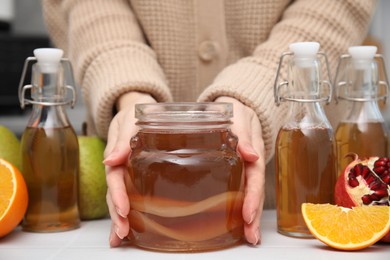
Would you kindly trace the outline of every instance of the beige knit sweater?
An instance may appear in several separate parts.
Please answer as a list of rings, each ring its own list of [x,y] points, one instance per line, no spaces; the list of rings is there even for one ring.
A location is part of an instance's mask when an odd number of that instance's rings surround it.
[[[42,0],[48,30],[56,46],[63,49],[74,65],[77,81],[82,87],[84,99],[90,116],[89,127],[95,128],[98,134],[103,137],[107,136],[108,127],[113,115],[115,101],[123,93],[136,90],[150,93],[158,101],[211,101],[222,95],[234,97],[254,110],[261,121],[268,160],[273,154],[275,137],[285,117],[287,105],[276,107],[274,103],[273,90],[276,69],[281,53],[287,50],[289,43],[299,41],[319,41],[322,49],[327,52],[332,68],[334,68],[339,55],[347,50],[348,46],[361,44],[366,35],[369,23],[374,10],[374,0],[167,0]]]
[[[365,37],[373,9],[374,0],[304,0],[298,1],[276,0],[167,0],[160,1],[142,0],[43,0],[44,12],[47,22],[47,28],[55,44],[66,51],[74,66],[78,83],[82,86],[84,98],[98,134],[106,137],[115,101],[124,92],[135,90],[149,92],[159,101],[211,101],[222,95],[228,95],[236,98],[256,111],[262,124],[268,159],[272,153],[275,134],[283,121],[284,108],[274,106],[273,87],[277,63],[281,53],[287,49],[289,43],[297,41],[318,41],[328,54],[333,66],[341,52],[345,52],[348,46],[360,44]]]
[[[262,125],[267,157],[270,158],[273,152],[275,136],[283,120],[286,106],[274,107],[273,87],[278,60],[282,52],[287,50],[289,43],[297,41],[319,41],[322,50],[326,50],[333,68],[340,52],[345,52],[348,46],[360,44],[366,35],[375,0],[301,0],[297,1],[279,0],[98,0],[42,0],[48,30],[56,46],[65,50],[74,65],[78,83],[82,86],[83,94],[90,116],[90,122],[100,136],[105,137],[113,114],[115,101],[123,93],[134,90],[148,92],[159,101],[211,101],[222,95],[232,96],[253,109],[258,115]]]

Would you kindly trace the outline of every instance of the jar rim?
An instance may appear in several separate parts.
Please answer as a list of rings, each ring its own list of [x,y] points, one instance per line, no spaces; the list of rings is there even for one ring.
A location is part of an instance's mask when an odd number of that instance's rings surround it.
[[[221,102],[165,102],[163,103],[144,103],[135,105],[135,117],[140,121],[150,121],[173,122],[192,122],[215,121],[226,121],[233,117],[233,107],[231,103]]]
[[[232,123],[230,119],[233,117],[233,107],[232,103],[218,102],[165,102],[163,103],[144,103],[135,105],[135,116],[138,120],[136,124],[144,129],[175,130],[214,129],[227,127]]]

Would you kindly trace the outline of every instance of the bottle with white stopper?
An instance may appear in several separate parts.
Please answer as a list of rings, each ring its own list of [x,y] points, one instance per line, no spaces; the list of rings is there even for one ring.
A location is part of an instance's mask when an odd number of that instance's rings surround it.
[[[69,230],[79,227],[80,221],[78,207],[78,187],[79,153],[77,136],[67,117],[66,106],[75,103],[75,88],[67,83],[67,79],[73,82],[72,70],[69,61],[63,58],[63,51],[59,49],[49,48],[34,49],[34,57],[27,58],[25,64],[19,87],[19,97],[22,109],[27,104],[32,104],[32,112],[21,140],[22,170],[28,189],[29,200],[27,212],[22,223],[23,230],[37,232],[52,232]],[[22,86],[27,69],[32,62],[36,62],[32,66],[32,76],[31,85]],[[31,94],[31,99],[25,98],[27,89]],[[69,89],[72,96],[68,95]]]
[[[290,52],[282,54],[280,61],[274,88],[276,106],[283,102],[289,102],[287,119],[279,131],[276,142],[275,150],[276,168],[277,224],[277,229],[279,233],[289,236],[298,237],[312,237],[301,215],[301,203],[332,203],[334,186],[336,181],[336,153],[335,142],[332,128],[322,108],[322,103],[331,101],[332,90],[328,67],[321,64],[328,64],[325,54],[319,52],[319,42],[297,42],[289,45]],[[282,74],[283,64],[287,69],[287,79],[283,81],[278,80]],[[328,76],[323,79],[321,72],[328,68]]]
[[[361,158],[367,158],[375,156],[385,157],[389,156],[388,139],[388,130],[383,117],[379,109],[378,100],[382,99],[386,100],[388,89],[388,82],[384,65],[383,57],[377,54],[377,46],[353,46],[348,49],[348,54],[341,55],[335,79],[336,93],[336,101],[342,101],[347,103],[346,113],[342,118],[336,130],[336,138],[338,157],[338,171],[341,172],[353,159],[345,155],[351,153],[355,153]],[[382,66],[378,65],[382,62]],[[379,68],[383,68],[381,72]]]

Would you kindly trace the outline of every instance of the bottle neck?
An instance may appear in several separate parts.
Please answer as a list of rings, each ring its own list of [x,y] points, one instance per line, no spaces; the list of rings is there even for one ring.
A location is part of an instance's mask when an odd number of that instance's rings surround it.
[[[71,102],[67,97],[67,93],[65,85],[64,75],[62,67],[55,71],[46,72],[42,72],[39,67],[35,64],[33,65],[32,86],[31,94],[33,107],[30,119],[27,126],[32,127],[57,128],[68,127],[70,124],[66,112],[66,105]]]
[[[302,66],[296,66],[294,63],[289,66],[288,77],[290,79],[289,84],[288,95],[293,99],[313,100],[319,97],[321,93],[321,88],[320,79],[321,77],[318,63],[315,59],[310,66],[300,67]]]
[[[350,82],[349,88],[346,88],[346,95],[353,98],[373,99],[377,96],[378,76],[377,70],[374,62],[372,67],[368,66],[357,69],[351,69],[348,76],[347,82]]]
[[[342,121],[353,122],[353,123],[372,122],[384,122],[384,119],[380,111],[378,104],[376,100],[371,100],[373,101],[359,102],[350,102],[350,108],[348,112]]]
[[[378,81],[379,83],[377,64],[371,61],[366,61],[365,63],[361,62],[358,67],[352,65],[348,73],[346,82],[349,82],[348,87],[345,88],[342,94],[349,98],[350,109],[348,111],[344,120],[350,122],[384,122],[384,120],[378,106],[377,98],[378,94]],[[360,100],[367,100],[365,101],[356,101],[353,99]]]
[[[53,104],[51,105],[70,103],[70,100],[67,96],[67,90],[65,82],[64,75],[62,67],[59,67],[58,71],[46,73],[40,71],[39,67],[35,64],[33,68],[32,85],[31,96],[35,103],[48,104]]]
[[[285,125],[288,128],[296,129],[315,128],[326,128],[330,130],[331,126],[321,105],[319,102],[288,102],[290,103],[288,119]]]
[[[310,64],[303,64],[307,66],[297,66],[296,64],[292,64],[289,68],[289,80],[288,96],[290,97],[289,108],[289,113],[286,127],[293,128],[332,128],[319,101],[323,97],[325,96],[322,84],[321,83],[321,76],[319,63],[317,60],[313,60]]]
[[[28,127],[51,128],[58,128],[69,127],[70,123],[66,111],[66,107],[63,105],[51,106],[39,105],[37,104],[33,106],[30,118],[27,124]]]

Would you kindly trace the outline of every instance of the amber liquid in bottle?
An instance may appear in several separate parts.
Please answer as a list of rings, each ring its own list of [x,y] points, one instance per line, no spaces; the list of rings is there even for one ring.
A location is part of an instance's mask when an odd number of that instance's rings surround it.
[[[360,123],[352,122],[341,122],[336,131],[336,137],[338,157],[338,173],[340,174],[353,159],[354,158],[346,156],[348,153],[356,153],[361,158],[368,158],[374,156],[379,156],[384,157],[388,156],[388,136],[386,127],[383,122],[364,122]]]
[[[158,250],[169,251],[202,251],[213,250],[237,243],[243,238],[243,221],[242,217],[243,187],[244,183],[241,160],[226,141],[231,136],[229,131],[203,131],[205,132],[159,133],[146,133],[140,132],[133,140],[133,153],[130,159],[130,182],[128,194],[132,208],[129,218],[131,222],[131,235],[135,240],[137,246]]]
[[[334,186],[336,181],[336,166],[335,147],[331,129],[323,128],[291,129],[283,128],[279,131],[277,139],[276,156],[278,160],[276,172],[278,172],[276,185],[278,230],[282,234],[300,237],[312,237],[306,226],[301,213],[301,204],[306,202],[315,203],[333,203]]]
[[[77,179],[78,163],[79,159],[77,138],[73,128],[69,127],[59,128],[42,128],[28,127],[25,131],[22,137],[22,149],[23,173],[28,189],[29,200],[28,207],[25,217],[22,224],[24,230],[29,231],[42,232],[63,231],[79,227],[80,222],[77,204],[78,185]]]

